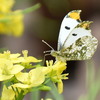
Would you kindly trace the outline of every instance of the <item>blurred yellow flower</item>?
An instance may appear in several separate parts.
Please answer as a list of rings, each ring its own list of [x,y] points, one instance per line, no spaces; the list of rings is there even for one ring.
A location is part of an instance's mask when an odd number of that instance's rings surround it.
[[[22,35],[24,27],[23,29],[23,17],[24,17],[20,10],[12,11],[12,7],[15,1],[16,0],[0,0],[0,34],[5,34],[12,35],[17,37]]]
[[[16,36],[21,36],[23,32],[24,27],[23,24],[23,19],[24,15],[22,14],[20,10],[19,10],[5,14],[2,14],[1,12],[0,16],[0,20],[2,21],[2,19],[6,18],[4,19],[9,19],[7,21],[3,22],[0,22],[0,34],[6,34]]]
[[[0,12],[7,12],[11,11],[11,9],[13,5],[15,0],[0,0]]]
[[[0,100],[15,100],[15,92],[12,90],[14,89],[8,88],[4,85],[3,88],[2,95]]]
[[[66,73],[68,74],[62,74],[62,73],[67,67],[65,62],[57,61],[57,62],[53,64],[53,63],[52,59],[51,61],[47,62],[49,61],[46,61],[47,67],[51,70],[48,74],[48,78],[49,76],[53,82],[58,83],[58,92],[61,93],[63,92],[63,84],[62,79],[68,79],[68,77],[66,77],[70,74]]]
[[[13,85],[14,87],[23,88],[29,88],[38,86],[42,84],[45,80],[45,76],[43,72],[42,71],[42,67],[37,67],[37,68],[30,70],[29,73],[23,73],[21,72],[15,75],[18,81],[20,81],[20,83],[17,83]]]

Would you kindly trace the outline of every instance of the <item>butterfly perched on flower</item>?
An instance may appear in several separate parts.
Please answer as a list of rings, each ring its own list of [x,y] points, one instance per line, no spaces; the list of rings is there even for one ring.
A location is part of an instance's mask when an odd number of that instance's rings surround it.
[[[89,27],[92,22],[90,21],[82,21],[80,18],[80,16],[81,10],[74,10],[70,12],[64,17],[64,18],[61,24],[61,26],[58,39],[58,44],[57,51],[55,51],[52,47],[51,54],[51,55],[55,57],[57,61],[58,60],[63,61],[63,62],[67,61],[76,60],[84,60],[91,59],[91,58],[96,50],[97,48],[98,41],[91,33],[91,31]]]

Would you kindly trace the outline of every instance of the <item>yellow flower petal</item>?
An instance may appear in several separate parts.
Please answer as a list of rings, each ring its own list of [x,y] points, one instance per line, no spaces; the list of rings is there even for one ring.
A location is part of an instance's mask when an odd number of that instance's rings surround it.
[[[10,54],[10,58],[12,59],[17,58],[22,54],[17,53],[15,54]]]
[[[53,62],[51,61],[48,62],[47,60],[46,65],[47,63],[47,68],[51,68],[51,70],[48,74],[48,77],[50,77],[50,79],[54,82],[58,84],[58,92],[61,93],[63,92],[63,84],[62,79],[68,79],[67,75],[69,74],[62,74],[62,73],[67,67],[66,68],[66,63],[65,62],[57,61],[53,64]]]
[[[7,12],[11,11],[11,9],[13,5],[15,0],[0,0],[0,12]]]
[[[29,85],[20,83],[15,83],[17,84],[11,85],[18,88],[24,88],[22,89],[27,88],[31,88],[33,86]]]
[[[4,85],[1,98],[0,100],[15,100],[15,92],[11,89],[9,89]]]
[[[56,70],[58,70],[61,74],[66,68],[66,63],[60,61],[56,62],[53,66],[53,69]]]
[[[28,56],[28,51],[27,50],[23,50],[22,52],[24,57],[24,61],[25,63],[36,62],[41,62],[43,60],[39,60],[32,56]]]
[[[0,34],[5,34],[12,35],[18,37],[22,35],[24,27],[23,24],[23,19],[24,15],[19,12],[21,11],[16,10],[18,11],[10,12],[9,13],[4,15],[0,14],[0,18],[4,19],[2,18],[7,19],[9,20],[5,22],[0,22]],[[9,15],[9,16],[8,17],[8,15]],[[17,31],[16,32],[16,30],[17,30]]]
[[[58,92],[61,93],[63,92],[63,83],[61,79],[58,83]]]
[[[0,73],[0,81],[2,81],[10,79],[15,75],[1,75]]]
[[[43,83],[45,79],[45,76],[43,72],[42,73],[42,68],[38,68],[31,70],[29,73],[29,74],[31,78],[31,80],[30,80],[33,85],[33,86],[37,86]]]
[[[13,65],[13,64],[10,60],[4,59],[6,60],[1,60],[0,58],[1,63],[0,64],[0,81],[6,80],[12,78],[15,74],[20,72],[20,71],[24,69],[24,67],[20,65]]]
[[[21,72],[15,75],[16,77],[21,83],[16,83],[18,84],[13,86],[17,86],[21,88],[26,88],[35,87],[40,85],[44,82],[45,78],[45,76],[43,72],[42,71],[42,67],[40,67],[38,68],[33,69],[28,73],[23,73]]]
[[[23,57],[18,57],[20,58],[13,58],[11,59],[12,63],[20,63],[25,61]]]
[[[14,65],[10,72],[12,74],[16,74],[22,70],[24,69],[24,67],[20,65]]]
[[[42,67],[42,71],[45,75],[51,72],[52,70],[53,69],[49,66],[47,67]]]
[[[15,75],[17,79],[23,83],[28,83],[29,79],[28,81],[28,73],[24,73],[20,72],[19,73]]]
[[[11,30],[9,30],[13,35],[18,37],[22,35],[24,27],[23,24],[23,18],[24,18],[23,14],[19,13],[17,13],[21,11],[17,11],[13,12],[16,14],[13,16],[12,15],[12,19],[9,27],[7,28]],[[16,30],[17,30],[17,31],[16,32]]]

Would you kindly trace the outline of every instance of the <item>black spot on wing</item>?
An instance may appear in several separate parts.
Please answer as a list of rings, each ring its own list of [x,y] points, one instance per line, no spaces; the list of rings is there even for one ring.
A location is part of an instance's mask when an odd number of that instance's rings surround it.
[[[66,26],[65,25],[65,29],[70,30],[70,27]]]
[[[77,36],[77,34],[75,33],[71,34],[74,36]]]

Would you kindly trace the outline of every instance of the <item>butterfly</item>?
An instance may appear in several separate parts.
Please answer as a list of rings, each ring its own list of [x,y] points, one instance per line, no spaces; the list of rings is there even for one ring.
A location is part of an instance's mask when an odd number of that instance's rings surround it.
[[[90,26],[90,24],[93,22],[89,21],[82,21],[80,18],[80,16],[81,10],[74,10],[70,12],[64,17],[64,18],[61,24],[58,40],[58,44],[57,51],[55,50],[49,45],[52,49],[51,51],[51,55],[56,58],[56,60],[62,61],[64,62],[74,60],[86,60],[91,59],[91,58],[96,50],[97,49],[98,41],[91,33]]]

